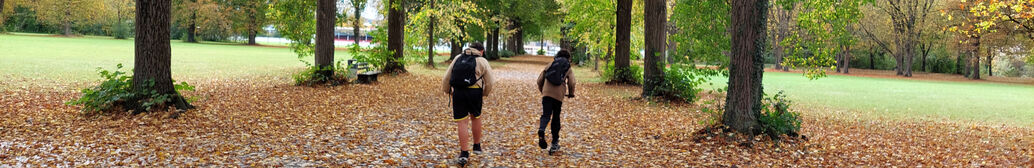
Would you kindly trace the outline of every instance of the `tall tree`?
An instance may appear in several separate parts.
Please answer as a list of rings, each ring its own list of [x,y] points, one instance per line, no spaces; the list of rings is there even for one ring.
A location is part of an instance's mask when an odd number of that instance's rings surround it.
[[[256,38],[259,32],[263,30],[261,29],[269,23],[266,14],[269,8],[267,4],[266,0],[233,0],[233,9],[236,9],[235,14],[232,18],[234,23],[235,30],[238,32],[242,32],[247,38],[247,45],[256,45]]]
[[[144,0],[136,2],[136,11],[137,15],[136,19],[135,58],[132,83],[134,91],[141,92],[147,92],[154,91],[160,94],[171,95],[169,102],[178,109],[189,109],[194,108],[175,90],[171,76],[171,57],[170,36],[169,25],[170,27],[171,4],[171,0]]]
[[[312,45],[313,37],[315,34],[316,20],[315,15],[317,2],[314,0],[273,0],[269,6],[270,8],[267,15],[273,24],[274,27],[282,37],[292,41],[287,45],[295,52],[299,58],[303,57],[310,56],[314,53],[314,46]]]
[[[332,69],[334,57],[334,29],[336,21],[336,0],[319,0],[317,6],[316,34],[315,63],[319,70],[317,73],[322,74],[323,77],[328,77],[333,75],[333,71]]]
[[[127,19],[131,19],[134,15],[135,7],[133,0],[106,0],[106,3],[110,10],[114,12],[114,23],[112,27],[113,36],[117,39],[126,39],[130,31],[128,26]]]
[[[384,72],[393,73],[405,73],[406,71],[403,63],[401,62],[404,57],[404,46],[405,29],[404,31],[406,13],[405,6],[405,0],[389,0],[388,9],[388,50],[392,51],[392,55],[388,58],[384,67]]]
[[[664,73],[663,69],[665,66],[664,61],[667,44],[667,16],[666,12],[667,8],[666,0],[645,0],[644,13],[645,22],[644,25],[645,45],[644,68],[644,82],[642,96],[647,97],[662,94],[656,89],[664,83]]]
[[[768,0],[740,0],[731,2],[731,41],[732,51],[729,70],[728,90],[724,115],[721,122],[738,132],[752,135],[760,132],[755,131],[759,127],[758,119],[761,109],[762,85],[763,51],[765,43],[766,21],[768,10]]]
[[[34,2],[33,8],[37,13],[37,18],[44,23],[55,25],[59,25],[62,29],[62,34],[65,36],[74,36],[73,27],[77,25],[91,24],[100,21],[101,14],[106,13],[103,1],[93,0],[39,0]]]
[[[617,0],[616,15],[616,27],[615,32],[616,46],[615,50],[614,67],[616,76],[614,81],[619,82],[636,83],[629,74],[633,73],[630,68],[630,59],[631,39],[630,37],[632,20],[631,22],[632,8],[632,0]]]
[[[352,20],[353,22],[353,31],[354,43],[355,45],[359,45],[359,38],[361,33],[360,29],[362,25],[362,18],[361,14],[365,7],[368,1],[369,0],[350,0],[350,5],[352,6],[354,19]]]
[[[435,32],[435,22],[436,20],[434,15],[431,15],[427,24],[427,31],[426,29],[427,37],[427,56],[428,54],[427,66],[433,68],[435,67],[434,57],[435,53],[434,49],[435,41],[436,41],[434,36]],[[431,10],[436,9],[435,4],[435,0],[429,0],[427,8]]]

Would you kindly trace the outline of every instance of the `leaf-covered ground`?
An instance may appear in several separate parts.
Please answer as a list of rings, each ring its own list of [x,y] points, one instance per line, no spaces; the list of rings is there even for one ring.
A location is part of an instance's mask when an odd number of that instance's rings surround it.
[[[441,70],[427,70],[418,73],[382,78],[380,84],[314,88],[291,86],[284,77],[263,77],[250,79],[195,81],[198,91],[189,94],[199,96],[198,109],[186,112],[177,119],[171,119],[168,112],[137,115],[81,116],[76,108],[62,103],[76,96],[76,91],[60,88],[7,86],[0,94],[0,165],[20,167],[27,165],[50,166],[148,166],[152,165],[265,167],[269,166],[446,167],[458,153],[456,129],[450,118],[449,99],[438,91]],[[706,126],[700,122],[708,118],[695,105],[672,103],[651,103],[630,98],[639,91],[639,87],[596,84],[580,84],[578,98],[566,101],[563,108],[562,152],[557,156],[549,156],[535,145],[535,123],[541,112],[540,99],[532,81],[548,59],[543,57],[517,57],[496,68],[499,89],[486,100],[484,114],[486,153],[472,157],[472,167],[538,167],[583,166],[595,167],[774,166],[844,166],[1025,167],[1034,166],[1034,130],[1027,128],[968,125],[945,121],[907,121],[859,120],[844,112],[825,109],[795,109],[804,113],[804,134],[809,140],[782,143],[760,142],[749,148],[712,140],[695,142],[691,133]]]

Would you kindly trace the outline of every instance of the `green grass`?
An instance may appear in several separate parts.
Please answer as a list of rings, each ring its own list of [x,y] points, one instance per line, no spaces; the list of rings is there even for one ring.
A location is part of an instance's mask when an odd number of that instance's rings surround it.
[[[1026,85],[987,83],[907,80],[833,75],[815,80],[810,80],[797,73],[768,72],[764,74],[763,86],[766,93],[773,94],[781,90],[785,91],[790,99],[807,108],[817,110],[839,110],[845,112],[818,112],[827,115],[844,115],[845,119],[854,116],[869,118],[884,118],[905,120],[922,119],[948,120],[980,123],[996,125],[1001,124],[1016,126],[1034,126],[1034,86]],[[716,77],[711,80],[715,84],[709,88],[725,87],[727,79],[723,77]]]
[[[134,53],[134,40],[118,40],[107,37],[82,37],[72,38],[52,37],[36,34],[26,34],[6,35],[0,34],[0,61],[0,74],[9,74],[18,79],[28,79],[45,82],[68,81],[80,82],[97,80],[96,68],[114,69],[115,64],[123,63],[127,72],[133,67]],[[304,65],[294,53],[286,48],[264,47],[211,42],[197,43],[185,43],[174,39],[171,44],[172,56],[172,74],[174,78],[236,78],[260,75],[284,75],[295,70],[301,69]],[[336,51],[335,58],[339,60],[347,60],[351,56],[345,51]],[[314,57],[305,57],[300,59],[311,63]]]

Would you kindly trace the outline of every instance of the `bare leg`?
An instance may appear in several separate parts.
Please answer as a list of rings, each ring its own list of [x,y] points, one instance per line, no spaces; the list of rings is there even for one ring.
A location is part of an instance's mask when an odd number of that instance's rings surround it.
[[[470,136],[469,129],[469,119],[462,119],[464,120],[456,121],[457,125],[459,138],[459,143],[461,151],[470,151],[469,146],[470,148],[469,141]]]
[[[480,119],[481,118],[475,118],[471,119],[472,130],[473,134],[473,138],[474,144],[479,144],[481,143],[482,133],[482,123]]]

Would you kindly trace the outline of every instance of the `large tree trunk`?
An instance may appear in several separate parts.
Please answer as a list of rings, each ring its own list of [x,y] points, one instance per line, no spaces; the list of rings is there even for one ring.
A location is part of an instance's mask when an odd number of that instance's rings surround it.
[[[361,30],[360,28],[362,24],[362,18],[361,14],[362,10],[363,7],[355,7],[353,15],[355,17],[353,21],[353,38],[354,44],[358,46],[360,42],[360,37],[366,37],[362,35],[361,34]]]
[[[405,12],[404,8],[405,4],[405,0],[389,0],[389,4],[388,23],[388,49],[393,52],[392,57],[388,58],[384,67],[384,72],[395,73],[405,73],[406,71],[403,64],[399,61],[403,59],[404,51],[404,32]]]
[[[324,77],[330,77],[334,74],[332,69],[334,57],[334,25],[336,22],[336,0],[319,0],[317,7],[316,41],[315,55],[315,64],[320,70],[316,72],[320,74]]]
[[[172,95],[170,101],[165,103],[170,103],[178,109],[190,109],[194,107],[188,103],[175,91],[171,76],[171,51],[169,34],[169,30],[171,10],[171,0],[149,0],[136,2],[136,24],[135,53],[133,75],[133,90],[138,92],[151,91],[155,91],[160,94],[167,94]],[[135,104],[131,104],[132,108],[135,108],[135,113],[144,112],[143,108]],[[133,99],[143,99],[141,96]]]
[[[435,24],[434,26],[435,21],[435,17],[431,16],[428,23],[427,32],[427,56],[428,54],[427,66],[431,68],[435,68],[434,55],[434,46],[435,42],[434,38]],[[430,8],[434,8],[435,3],[433,0],[429,2]]]
[[[616,29],[616,33],[615,35],[616,39],[615,68],[615,77],[614,82],[629,83],[635,83],[629,74],[633,73],[635,72],[630,72],[630,42],[631,20],[632,0],[617,0]]]
[[[664,82],[664,54],[666,50],[667,42],[666,36],[667,30],[666,0],[645,0],[644,13],[644,39],[645,43],[644,68],[644,82],[642,96],[647,97],[661,95],[657,90]]]
[[[723,124],[738,132],[756,136],[759,124],[758,119],[762,107],[761,100],[763,92],[762,88],[763,48],[765,41],[766,19],[768,0],[740,0],[732,1],[731,12],[732,27],[731,38],[732,54],[729,69],[730,73],[725,111],[722,120]]]

